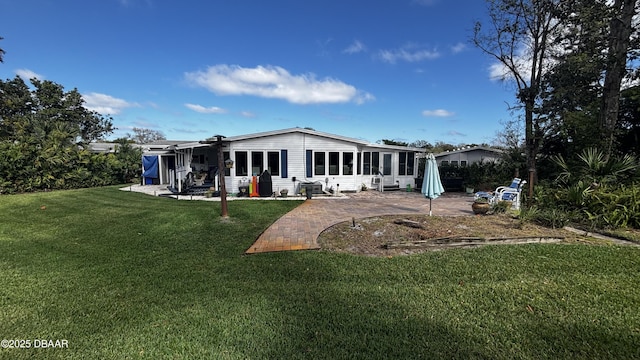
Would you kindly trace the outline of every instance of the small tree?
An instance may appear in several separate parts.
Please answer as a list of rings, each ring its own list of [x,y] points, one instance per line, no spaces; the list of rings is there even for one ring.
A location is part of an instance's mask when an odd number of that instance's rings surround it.
[[[151,129],[143,128],[139,128],[133,127],[133,134],[128,133],[127,137],[132,140],[137,144],[144,144],[149,143],[160,140],[166,140],[165,135],[160,131]]]

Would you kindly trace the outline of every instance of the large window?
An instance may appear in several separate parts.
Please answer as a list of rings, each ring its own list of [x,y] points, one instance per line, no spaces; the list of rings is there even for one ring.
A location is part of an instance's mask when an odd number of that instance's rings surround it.
[[[364,155],[363,174],[366,175],[371,175],[371,153],[369,152],[365,152]]]
[[[380,172],[380,156],[379,152],[372,152],[371,169],[373,175],[378,175]]]
[[[248,174],[248,161],[247,152],[245,151],[236,151],[235,154],[235,171],[237,176],[247,176]]]
[[[414,175],[414,170],[415,152],[399,152],[399,162],[398,175],[402,176],[407,175]]]
[[[325,175],[325,164],[326,162],[325,157],[325,153],[323,152],[315,152],[314,155],[314,171],[315,175]]]
[[[353,153],[351,152],[347,152],[343,153],[343,175],[353,175]]]
[[[329,152],[329,175],[339,175],[339,152]]]
[[[406,174],[407,161],[406,160],[406,152],[399,152],[398,174],[398,175],[402,176]]]
[[[257,152],[253,151],[255,152],[251,152],[251,161],[252,175],[258,176],[261,175],[264,170],[264,156],[263,152]]]
[[[267,152],[267,163],[269,173],[273,176],[277,176],[280,175],[280,165],[279,161],[280,156],[279,152],[275,152],[269,151],[271,152]]]

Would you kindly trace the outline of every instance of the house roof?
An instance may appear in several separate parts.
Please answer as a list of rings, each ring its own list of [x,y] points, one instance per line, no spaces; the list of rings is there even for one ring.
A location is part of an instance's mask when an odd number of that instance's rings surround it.
[[[365,140],[327,133],[305,128],[295,127],[297,128],[292,128],[270,131],[249,134],[227,137],[223,140],[226,142],[234,142],[265,137],[275,136],[294,133],[301,133],[336,140],[348,142],[369,147],[393,150],[424,151],[423,149],[410,147],[370,143]],[[188,142],[173,142],[176,149],[193,148],[210,146],[210,142],[196,142],[192,141]]]
[[[469,146],[460,148],[451,151],[447,151],[436,154],[435,155],[436,158],[453,154],[469,152],[476,151],[483,151],[492,152],[496,154],[497,155],[501,155],[504,151],[500,149],[482,146],[468,147]]]
[[[88,150],[94,153],[112,153],[116,151],[116,149],[119,145],[118,143],[106,142],[92,142],[88,144]],[[136,144],[130,144],[132,147],[137,148],[142,148],[142,145]]]
[[[362,145],[368,145],[369,143],[363,140],[359,139],[342,136],[318,131],[310,129],[297,127],[295,128],[291,128],[250,134],[228,137],[225,141],[238,141],[257,138],[264,137],[287,134],[294,133],[300,133],[318,136],[332,139],[361,144]]]

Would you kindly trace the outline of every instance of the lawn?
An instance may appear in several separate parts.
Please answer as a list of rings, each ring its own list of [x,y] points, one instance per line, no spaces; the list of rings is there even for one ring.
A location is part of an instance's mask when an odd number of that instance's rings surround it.
[[[230,222],[219,220],[219,203],[174,200],[121,191],[113,187],[0,197],[0,338],[31,340],[32,349],[0,349],[0,359],[41,358],[87,359],[162,358],[262,359],[266,358],[371,359],[379,358],[598,359],[640,358],[640,249],[630,247],[574,245],[522,245],[450,250],[400,257],[367,257],[316,251],[242,255],[267,226],[299,203],[294,201],[229,201]],[[68,348],[33,348],[34,339],[68,340]]]

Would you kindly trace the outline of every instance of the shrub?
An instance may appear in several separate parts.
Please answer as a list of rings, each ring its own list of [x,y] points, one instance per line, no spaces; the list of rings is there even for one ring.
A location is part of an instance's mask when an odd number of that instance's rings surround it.
[[[492,209],[494,213],[504,213],[512,207],[512,202],[510,201],[498,201],[497,203],[493,205]]]

